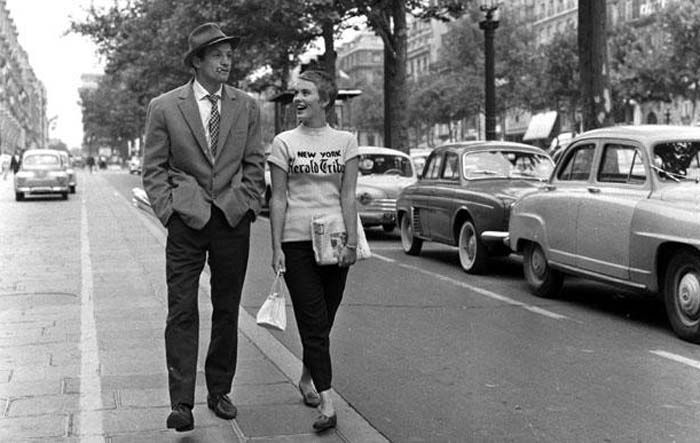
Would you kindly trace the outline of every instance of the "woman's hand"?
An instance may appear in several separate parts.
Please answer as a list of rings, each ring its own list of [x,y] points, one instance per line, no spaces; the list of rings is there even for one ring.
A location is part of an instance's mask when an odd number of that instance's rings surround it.
[[[339,267],[348,267],[356,262],[357,258],[356,253],[356,249],[354,248],[343,247],[340,252],[338,263]]]
[[[273,250],[272,268],[276,274],[280,272],[286,272],[286,260],[284,252],[280,249],[278,250]]]

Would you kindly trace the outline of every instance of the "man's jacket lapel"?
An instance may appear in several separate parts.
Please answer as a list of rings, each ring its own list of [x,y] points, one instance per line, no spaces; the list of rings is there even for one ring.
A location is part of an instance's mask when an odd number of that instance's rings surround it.
[[[190,82],[183,89],[179,97],[178,106],[186,122],[198,143],[200,148],[209,162],[211,163],[210,151],[206,142],[206,138],[199,111],[199,109],[194,96],[194,92],[192,88],[192,82]]]
[[[223,150],[227,138],[231,130],[234,121],[242,114],[238,108],[239,104],[234,93],[227,88],[225,84],[222,91],[222,101],[221,124],[217,148],[217,158]]]

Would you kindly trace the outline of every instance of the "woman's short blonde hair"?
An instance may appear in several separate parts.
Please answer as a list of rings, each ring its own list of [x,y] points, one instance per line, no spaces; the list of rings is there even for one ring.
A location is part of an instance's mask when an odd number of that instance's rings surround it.
[[[328,102],[325,108],[327,111],[333,108],[334,103],[338,93],[338,90],[334,80],[327,72],[318,70],[308,70],[299,74],[298,79],[308,81],[314,84],[317,88],[319,96],[322,100],[327,100]]]

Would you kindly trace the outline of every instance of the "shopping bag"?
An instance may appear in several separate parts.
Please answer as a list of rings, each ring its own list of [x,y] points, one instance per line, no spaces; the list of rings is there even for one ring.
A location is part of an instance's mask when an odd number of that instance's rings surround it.
[[[283,272],[277,272],[268,296],[260,308],[257,314],[256,319],[257,324],[262,327],[284,331],[286,327],[286,296],[287,290],[283,276]]]
[[[345,245],[347,241],[347,234],[342,214],[324,214],[313,216],[311,221],[312,243],[316,262],[320,265],[330,265],[338,263],[341,250]],[[356,252],[357,260],[363,260],[371,257],[371,253],[359,215],[357,216],[357,232],[358,242]]]

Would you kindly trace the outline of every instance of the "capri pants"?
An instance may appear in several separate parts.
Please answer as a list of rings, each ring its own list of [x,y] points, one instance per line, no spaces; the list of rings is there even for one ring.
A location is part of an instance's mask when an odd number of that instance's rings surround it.
[[[308,368],[317,391],[321,392],[331,388],[332,375],[329,337],[336,313],[341,302],[349,268],[342,268],[336,265],[318,265],[315,260],[311,241],[296,241],[282,243],[286,265],[285,280],[289,290],[303,348],[303,363]]]

